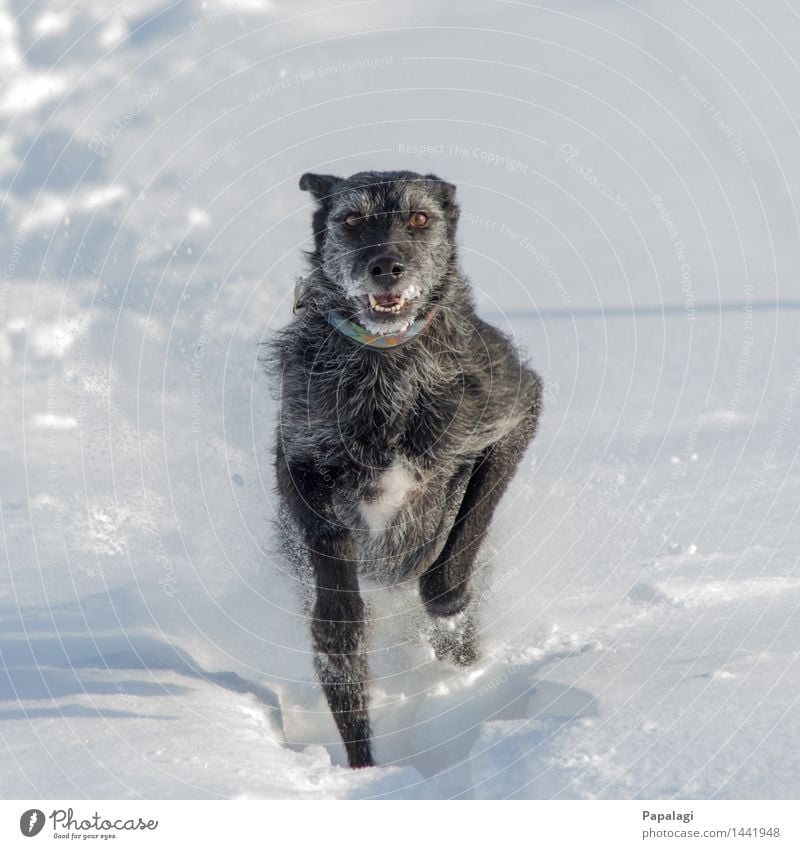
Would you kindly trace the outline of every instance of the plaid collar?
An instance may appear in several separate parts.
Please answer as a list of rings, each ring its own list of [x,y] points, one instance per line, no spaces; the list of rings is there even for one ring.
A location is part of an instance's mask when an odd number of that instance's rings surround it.
[[[398,347],[412,340],[430,324],[437,310],[436,305],[423,317],[413,322],[407,330],[394,334],[384,334],[370,333],[363,327],[347,318],[339,311],[333,310],[328,313],[327,318],[330,325],[345,336],[363,345],[374,348],[383,349]]]

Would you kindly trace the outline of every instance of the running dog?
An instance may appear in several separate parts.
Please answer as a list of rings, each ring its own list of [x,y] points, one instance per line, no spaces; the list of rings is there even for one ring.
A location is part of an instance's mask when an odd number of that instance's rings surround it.
[[[272,342],[271,364],[280,383],[280,414],[275,453],[283,532],[296,552],[299,545],[314,587],[311,629],[316,671],[353,768],[373,765],[368,699],[365,606],[359,592],[359,574],[394,583],[415,580],[423,605],[435,622],[433,645],[438,658],[465,666],[478,659],[470,573],[496,507],[535,432],[541,406],[541,384],[507,337],[477,317],[467,280],[459,268],[456,229],[459,213],[454,186],[429,173],[361,172],[348,178],[305,173],[299,187],[313,196],[313,245],[308,257],[308,271],[296,291],[295,318]]]

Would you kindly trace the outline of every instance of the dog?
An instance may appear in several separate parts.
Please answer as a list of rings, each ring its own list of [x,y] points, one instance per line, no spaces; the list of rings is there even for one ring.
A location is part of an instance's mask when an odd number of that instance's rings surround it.
[[[314,589],[311,629],[315,668],[352,768],[374,765],[368,708],[367,617],[359,588],[359,575],[395,584],[412,580],[433,623],[433,648],[440,659],[466,666],[478,658],[471,577],[477,554],[498,503],[536,430],[542,399],[541,381],[506,336],[477,316],[467,279],[459,268],[456,230],[459,213],[455,186],[431,174],[368,171],[346,178],[306,172],[298,185],[313,197],[313,248],[308,254],[308,271],[296,290],[295,317],[272,341],[270,364],[279,383],[280,410],[275,449],[276,481],[285,543],[305,564]]]

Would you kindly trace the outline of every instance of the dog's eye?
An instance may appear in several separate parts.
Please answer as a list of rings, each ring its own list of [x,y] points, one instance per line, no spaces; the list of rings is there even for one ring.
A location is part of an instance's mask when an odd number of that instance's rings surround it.
[[[344,220],[347,226],[353,228],[359,226],[362,222],[362,216],[355,212],[351,212],[346,215]]]
[[[426,213],[417,211],[413,213],[410,219],[410,223],[412,227],[417,228],[424,228],[427,224],[429,220],[429,217]]]

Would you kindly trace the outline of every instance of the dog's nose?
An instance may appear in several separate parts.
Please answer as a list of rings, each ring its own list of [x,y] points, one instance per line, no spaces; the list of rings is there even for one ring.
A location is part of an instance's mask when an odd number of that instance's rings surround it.
[[[369,263],[369,272],[372,277],[380,282],[389,284],[400,278],[404,272],[404,267],[400,257],[395,254],[386,254],[373,258]]]

